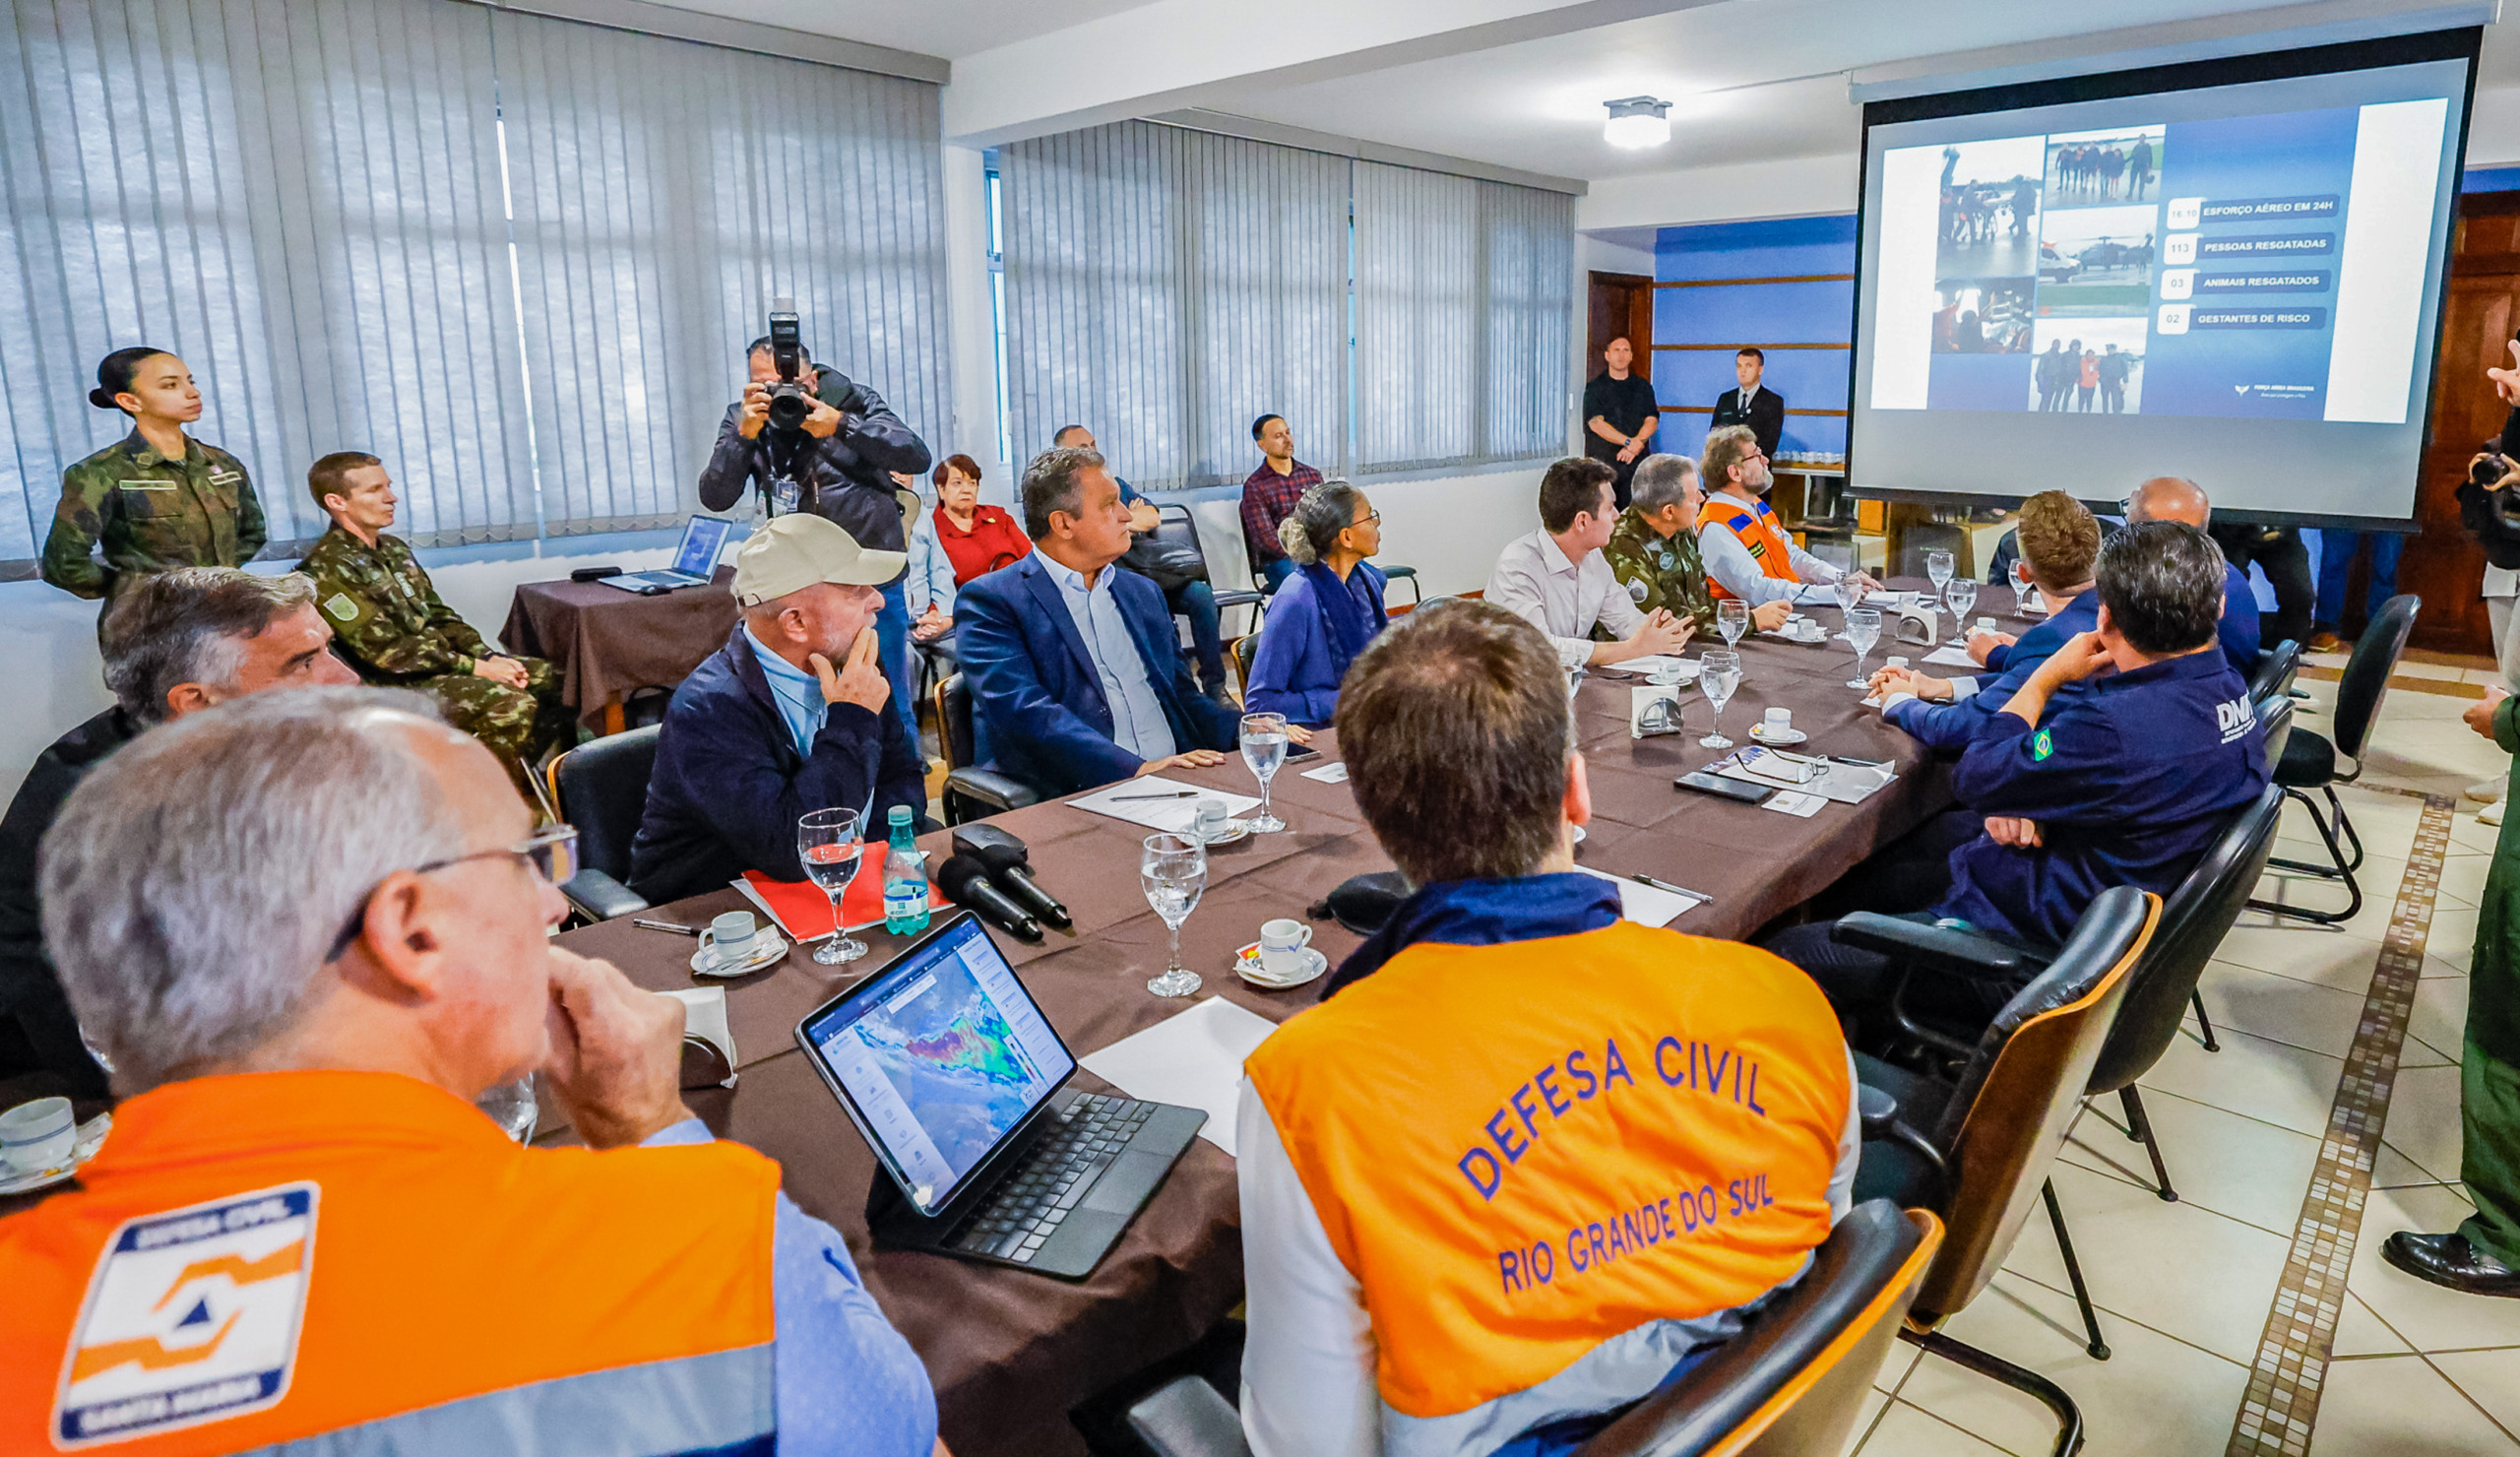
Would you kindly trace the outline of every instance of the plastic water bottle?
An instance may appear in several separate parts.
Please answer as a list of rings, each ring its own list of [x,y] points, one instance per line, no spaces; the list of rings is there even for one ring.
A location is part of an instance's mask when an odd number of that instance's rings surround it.
[[[912,806],[895,804],[889,812],[890,839],[884,869],[883,894],[886,932],[896,934],[915,934],[926,929],[930,920],[928,882],[924,870],[924,855],[914,845]]]

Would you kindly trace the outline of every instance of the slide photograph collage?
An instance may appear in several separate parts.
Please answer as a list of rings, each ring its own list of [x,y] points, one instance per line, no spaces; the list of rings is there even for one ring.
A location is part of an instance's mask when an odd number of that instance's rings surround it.
[[[2407,343],[2358,329],[2375,303],[2423,278],[2432,177],[2423,166],[2388,168],[2380,159],[2429,157],[2447,117],[2444,102],[2417,101],[2151,123],[1894,149],[1884,157],[1884,273],[1906,272],[1908,286],[1881,290],[1913,317],[1882,321],[1881,339],[1925,346],[1922,358],[1876,358],[1873,407],[1983,412],[2396,422],[2405,418],[2404,370],[2368,370],[2368,352],[2405,350]],[[1920,336],[1913,313],[1930,309],[1930,334]],[[1913,285],[1930,257],[1930,293]]]

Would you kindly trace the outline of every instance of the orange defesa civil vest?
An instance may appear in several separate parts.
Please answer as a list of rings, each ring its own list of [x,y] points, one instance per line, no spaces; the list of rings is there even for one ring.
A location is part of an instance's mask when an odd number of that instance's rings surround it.
[[[728,1144],[615,1150],[525,1150],[451,1093],[386,1072],[287,1072],[206,1078],[170,1084],[124,1103],[103,1150],[64,1191],[0,1223],[10,1314],[0,1324],[0,1450],[180,1454],[231,1452],[330,1434],[411,1450],[502,1450],[548,1435],[573,1449],[656,1452],[775,1441],[773,1234],[779,1168],[760,1154]]]
[[[1852,1094],[1847,1050],[1834,1012],[1807,977],[1764,950],[1622,922],[1585,933],[1488,946],[1420,943],[1275,1032],[1244,1064],[1340,1260],[1361,1285],[1377,1348],[1377,1383],[1385,1405],[1409,1417],[1446,1417],[1541,1383],[1609,1338],[1657,1319],[1692,1319],[1742,1305],[1795,1275],[1831,1229],[1828,1193]]]
[[[1767,578],[1790,582],[1801,581],[1791,560],[1791,543],[1780,528],[1773,510],[1763,501],[1754,508],[1725,495],[1709,495],[1701,511],[1702,519],[1713,522],[1734,533]],[[1733,596],[1710,575],[1708,584],[1714,596],[1720,600]]]

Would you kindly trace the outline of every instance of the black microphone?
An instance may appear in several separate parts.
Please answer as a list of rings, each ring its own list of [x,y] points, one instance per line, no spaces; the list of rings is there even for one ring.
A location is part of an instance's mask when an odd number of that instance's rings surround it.
[[[1063,929],[1072,927],[1072,919],[1066,908],[1034,881],[1029,870],[1029,851],[1022,840],[994,826],[973,825],[956,829],[956,850],[978,860],[1011,898],[1051,926]]]
[[[952,902],[977,912],[988,922],[1029,943],[1040,943],[1043,933],[1036,920],[992,883],[981,863],[968,855],[956,855],[947,858],[935,871],[934,882]]]

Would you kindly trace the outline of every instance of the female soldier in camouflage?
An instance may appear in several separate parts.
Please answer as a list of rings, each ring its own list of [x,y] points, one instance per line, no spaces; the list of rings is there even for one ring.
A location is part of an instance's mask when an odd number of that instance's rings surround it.
[[[162,350],[137,347],[113,351],[100,363],[91,404],[134,416],[130,435],[65,470],[62,494],[40,560],[43,580],[83,598],[111,602],[147,574],[187,566],[242,566],[266,543],[265,516],[242,464],[230,454],[188,437],[185,427],[202,413],[202,398],[182,360]]]

